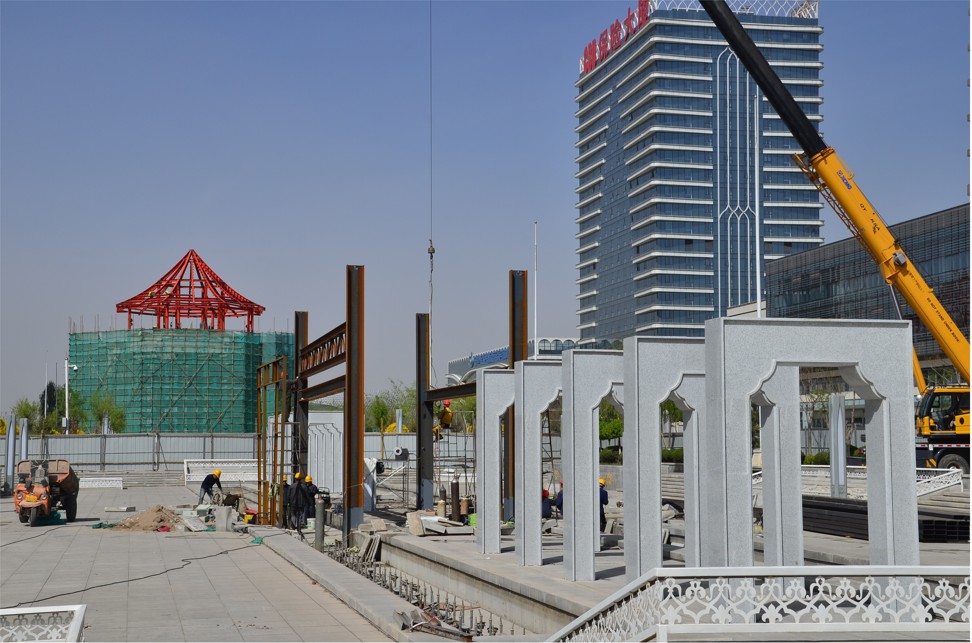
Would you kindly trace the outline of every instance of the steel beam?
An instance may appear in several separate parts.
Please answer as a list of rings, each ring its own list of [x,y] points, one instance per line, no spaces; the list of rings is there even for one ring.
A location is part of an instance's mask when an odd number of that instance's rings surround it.
[[[333,367],[342,364],[346,361],[347,331],[347,322],[339,325],[304,348],[299,357],[300,371],[304,377],[309,377]]]
[[[426,394],[426,400],[430,402],[434,402],[457,398],[472,397],[476,395],[476,381],[441,388],[429,389]]]
[[[431,398],[429,389],[430,377],[430,347],[429,314],[419,312],[416,316],[416,391],[417,403],[416,414],[417,450],[416,457],[417,467],[416,508],[420,510],[432,509],[434,501],[434,474],[433,401],[448,399],[447,396]],[[437,392],[448,389],[436,389]]]
[[[512,371],[516,362],[527,359],[527,271],[512,269],[509,273],[509,349],[508,368]],[[514,410],[511,408],[504,416],[505,430],[503,436],[503,448],[504,452],[503,469],[503,516],[506,521],[512,519],[515,514],[516,474],[516,431]]]
[[[292,466],[295,471],[307,472],[308,427],[308,402],[303,399],[303,392],[308,386],[307,377],[301,372],[299,360],[295,372],[294,423],[295,423],[297,443],[292,452]],[[299,356],[308,344],[308,313],[304,311],[295,311],[294,331],[295,345],[294,355]]]
[[[303,389],[300,401],[305,403],[328,396],[337,394],[346,390],[346,376],[342,375],[327,381]]]
[[[346,384],[345,392],[344,469],[344,517],[343,526],[344,542],[349,543],[348,535],[364,521],[364,496],[363,491],[364,471],[364,404],[365,400],[364,377],[364,266],[348,265],[347,270],[347,313],[346,317],[347,337]]]

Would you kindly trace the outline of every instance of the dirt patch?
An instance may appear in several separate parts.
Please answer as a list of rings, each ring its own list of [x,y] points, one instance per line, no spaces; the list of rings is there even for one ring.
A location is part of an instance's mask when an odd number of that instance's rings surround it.
[[[161,505],[156,505],[148,509],[125,519],[115,525],[114,529],[125,529],[133,531],[156,531],[163,527],[172,530],[183,523],[182,517],[172,509]]]

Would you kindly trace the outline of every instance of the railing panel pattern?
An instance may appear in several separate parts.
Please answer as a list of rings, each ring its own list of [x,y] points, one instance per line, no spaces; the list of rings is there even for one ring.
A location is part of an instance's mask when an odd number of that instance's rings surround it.
[[[826,566],[816,567],[710,568],[655,570],[626,587],[556,634],[552,640],[592,641],[642,640],[660,626],[677,625],[684,631],[686,626],[745,625],[747,630],[768,634],[793,625],[857,627],[878,624],[885,628],[900,624],[913,631],[914,624],[933,623],[936,631],[969,630],[969,576],[967,567],[877,567]]]
[[[73,605],[71,606],[49,606],[0,610],[0,641],[82,641],[86,605]]]

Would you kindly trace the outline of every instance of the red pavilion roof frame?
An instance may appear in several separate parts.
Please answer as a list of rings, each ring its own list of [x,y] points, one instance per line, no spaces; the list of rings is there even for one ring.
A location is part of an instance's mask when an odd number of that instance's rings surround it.
[[[181,328],[182,319],[200,319],[202,328],[225,330],[226,317],[246,317],[246,332],[254,332],[254,318],[266,311],[264,307],[244,297],[230,287],[208,266],[194,250],[190,249],[182,259],[160,279],[151,286],[137,295],[116,305],[116,313],[128,312],[128,329],[133,329],[133,315],[155,315],[157,328]]]

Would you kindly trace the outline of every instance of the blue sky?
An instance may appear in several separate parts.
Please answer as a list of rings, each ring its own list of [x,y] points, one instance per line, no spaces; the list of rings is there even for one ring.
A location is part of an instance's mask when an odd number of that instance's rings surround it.
[[[38,397],[46,369],[63,369],[69,317],[89,330],[124,327],[114,305],[149,286],[193,247],[235,290],[266,307],[259,330],[290,330],[295,310],[308,310],[312,338],[343,321],[345,265],[366,265],[366,387],[371,394],[388,387],[389,380],[414,381],[415,313],[429,311],[429,236],[436,246],[432,302],[433,357],[438,386],[445,384],[446,361],[507,342],[507,271],[528,268],[533,305],[533,222],[539,223],[539,334],[575,337],[575,84],[582,47],[637,2],[432,2],[420,2],[175,2],[0,3],[0,411],[5,415],[18,397]],[[969,3],[956,1],[882,2],[822,0],[824,137],[856,172],[857,181],[889,224],[967,202],[969,130]],[[829,242],[849,235],[828,209],[823,235]]]

